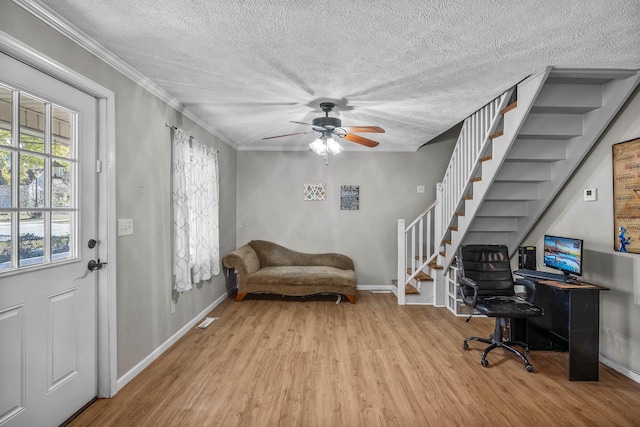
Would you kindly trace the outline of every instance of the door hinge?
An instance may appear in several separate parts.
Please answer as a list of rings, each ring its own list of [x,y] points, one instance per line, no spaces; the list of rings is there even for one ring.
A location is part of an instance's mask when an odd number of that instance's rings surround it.
[[[102,169],[102,161],[100,160],[96,160],[96,173],[101,173]]]

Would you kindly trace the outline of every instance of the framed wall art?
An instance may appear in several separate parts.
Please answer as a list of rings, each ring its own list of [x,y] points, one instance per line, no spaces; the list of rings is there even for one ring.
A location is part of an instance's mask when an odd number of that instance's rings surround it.
[[[322,201],[326,199],[326,194],[325,183],[320,183],[314,184],[308,183],[310,184],[304,184],[303,200],[308,201]]]
[[[359,185],[341,185],[340,210],[359,210]]]
[[[614,216],[614,249],[619,252],[640,253],[640,138],[612,145]]]

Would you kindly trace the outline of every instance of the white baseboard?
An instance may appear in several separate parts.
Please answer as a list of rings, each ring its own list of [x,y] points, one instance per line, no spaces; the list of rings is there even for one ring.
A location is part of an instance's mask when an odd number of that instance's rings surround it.
[[[391,291],[393,286],[391,285],[357,285],[355,290],[362,291]]]
[[[225,293],[217,299],[167,340],[158,347],[151,353],[121,377],[117,380],[116,389],[116,393],[124,387],[130,381],[147,367],[158,357],[192,328],[201,321],[203,317],[220,304],[228,297],[228,293]]]
[[[640,383],[640,374],[630,370],[626,367],[619,364],[601,355],[599,357],[600,362],[610,367],[625,376],[635,381],[635,382]]]

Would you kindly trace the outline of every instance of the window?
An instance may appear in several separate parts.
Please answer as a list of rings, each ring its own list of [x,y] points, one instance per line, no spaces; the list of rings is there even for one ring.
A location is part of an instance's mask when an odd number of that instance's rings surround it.
[[[49,264],[76,258],[77,218],[78,214],[76,191],[77,149],[77,114],[61,106],[22,91],[0,84],[0,273]]]

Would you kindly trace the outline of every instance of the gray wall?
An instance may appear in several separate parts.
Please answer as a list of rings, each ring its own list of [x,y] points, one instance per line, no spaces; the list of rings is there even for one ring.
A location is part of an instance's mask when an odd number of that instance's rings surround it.
[[[241,245],[255,239],[269,240],[298,251],[315,253],[324,252],[338,252],[353,257],[359,286],[372,286],[389,285],[396,276],[397,264],[397,220],[403,218],[410,222],[435,199],[435,185],[443,176],[460,128],[455,128],[413,153],[365,152],[343,152],[330,158],[327,166],[322,157],[312,152],[238,152],[237,243]],[[355,211],[340,210],[340,185],[360,185],[360,209]],[[326,201],[303,201],[303,184],[321,182],[326,184],[327,197]],[[425,185],[426,193],[418,194],[416,190],[418,185]]]
[[[82,49],[8,0],[0,0],[0,29],[19,40],[114,92],[116,97],[116,140],[117,218],[134,218],[134,236],[117,237],[117,270],[118,378],[124,374],[146,357],[215,300],[226,292],[226,281],[222,274],[179,296],[175,314],[169,314],[172,295],[171,258],[171,240],[170,133],[164,122],[181,127],[191,134],[219,149],[221,254],[235,248],[236,184],[236,151],[220,141],[138,85]]]
[[[226,291],[224,278],[220,275],[178,298],[177,312],[170,316],[171,286],[170,157],[169,130],[163,126],[165,122],[177,125],[219,149],[221,185],[221,254],[226,253],[252,239],[268,239],[300,251],[314,252],[337,251],[354,257],[360,286],[388,285],[395,276],[396,242],[395,230],[397,218],[412,219],[435,198],[435,184],[443,175],[457,134],[453,132],[414,153],[367,153],[345,152],[331,159],[327,167],[318,155],[306,152],[236,152],[130,80],[77,46],[8,0],[1,0],[0,29],[116,93],[117,218],[134,218],[135,235],[118,238],[117,310],[118,332],[118,376],[122,376]],[[640,255],[614,253],[613,242],[611,144],[640,137],[640,95],[637,90],[625,109],[525,241],[540,246],[542,234],[551,233],[585,238],[585,279],[611,287],[611,291],[603,293],[601,319],[601,352],[607,358],[640,374],[640,300]],[[339,189],[342,184],[360,185],[360,211],[339,210]],[[302,201],[302,184],[326,182],[328,199],[322,202]],[[582,202],[583,188],[598,188],[598,202]],[[426,194],[416,194],[416,185],[426,185]]]
[[[524,242],[538,246],[538,264],[542,267],[542,235],[547,234],[584,238],[584,280],[612,288],[601,294],[601,322],[600,351],[604,357],[640,375],[640,288],[640,255],[614,252],[613,246],[616,235],[613,225],[612,145],[621,142],[640,137],[640,87],[635,92],[593,150]],[[597,188],[598,200],[593,202],[583,202],[583,190],[587,188]]]

